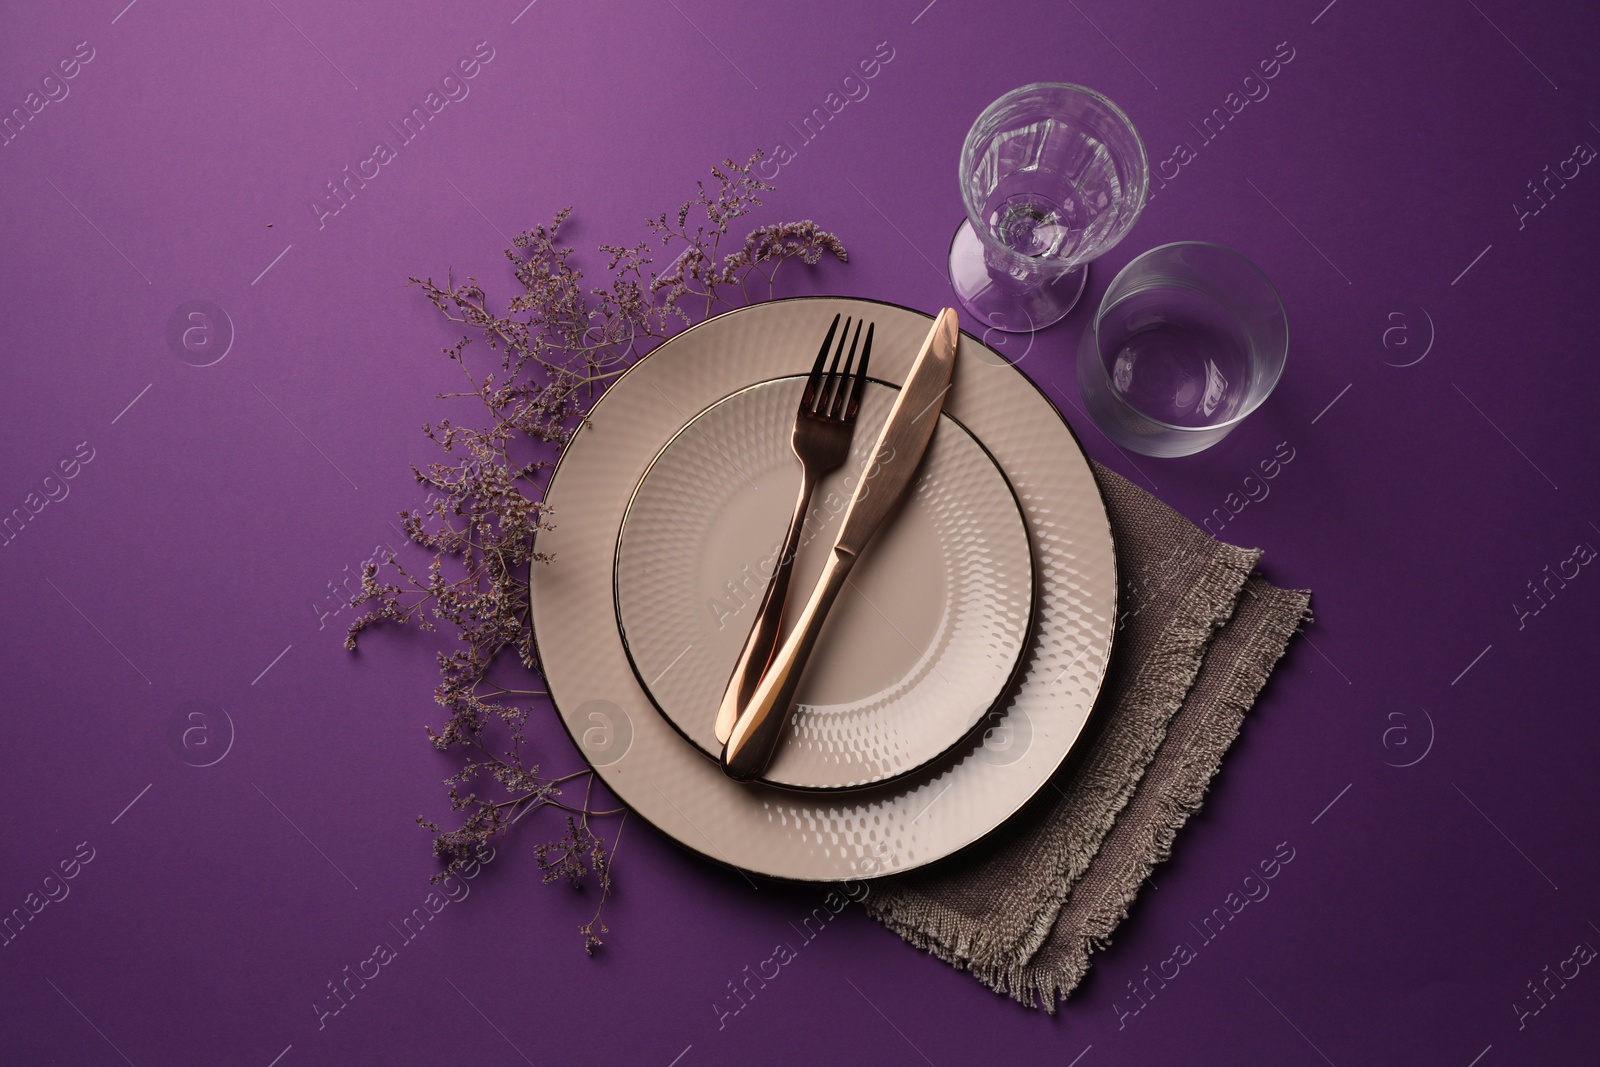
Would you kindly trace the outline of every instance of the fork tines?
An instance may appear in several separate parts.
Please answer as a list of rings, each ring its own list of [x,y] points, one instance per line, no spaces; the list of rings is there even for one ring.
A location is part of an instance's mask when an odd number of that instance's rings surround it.
[[[823,419],[853,421],[857,414],[867,374],[875,324],[867,324],[865,343],[861,344],[861,322],[846,317],[843,332],[838,331],[841,316],[836,314],[826,334],[807,380],[800,407],[802,413]],[[831,347],[833,351],[832,360],[825,374],[823,368]],[[856,367],[855,362],[858,346],[861,354],[860,365]],[[843,371],[838,368],[842,355],[845,361]],[[849,354],[844,352],[847,337],[849,341]],[[833,343],[836,331],[838,335],[837,347]],[[852,321],[856,328],[851,336]]]

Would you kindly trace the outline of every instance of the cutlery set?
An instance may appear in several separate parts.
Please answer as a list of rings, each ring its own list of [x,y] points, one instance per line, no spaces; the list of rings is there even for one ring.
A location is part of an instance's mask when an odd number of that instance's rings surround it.
[[[800,493],[779,564],[718,711],[717,736],[725,742],[720,765],[730,777],[745,782],[759,777],[770,764],[792,710],[794,697],[827,616],[858,559],[911,484],[935,427],[952,377],[959,331],[956,311],[946,308],[937,316],[870,454],[873,466],[861,475],[822,573],[781,647],[777,643],[794,555],[812,492],[820,476],[839,466],[847,454],[865,382],[874,329],[870,324],[854,379],[850,369],[857,353],[854,339],[842,373],[837,370],[845,339],[841,334],[828,373],[820,371],[839,319],[830,326],[806,385],[794,428],[793,449],[803,468]]]

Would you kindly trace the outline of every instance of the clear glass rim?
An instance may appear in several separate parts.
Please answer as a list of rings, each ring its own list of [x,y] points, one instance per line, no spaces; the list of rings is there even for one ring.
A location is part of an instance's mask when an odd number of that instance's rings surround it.
[[[1120,270],[1107,287],[1106,295],[1112,293],[1121,279],[1144,260],[1158,253],[1176,248],[1200,247],[1227,253],[1242,262],[1262,280],[1273,299],[1283,328],[1282,356],[1278,360],[1272,377],[1259,397],[1227,421],[1202,426],[1183,426],[1170,423],[1147,414],[1112,389],[1109,393],[1116,401],[1129,407],[1143,419],[1158,427],[1187,435],[1229,430],[1258,409],[1275,390],[1287,363],[1290,335],[1287,311],[1280,292],[1267,274],[1254,262],[1233,248],[1215,242],[1190,240],[1171,242],[1150,248],[1132,259]],[[1100,353],[1099,332],[1106,301],[1103,294],[1090,327],[1095,345],[1096,365],[1109,388],[1111,381]]]
[[[1115,247],[1133,227],[1148,198],[1150,174],[1147,151],[1142,137],[1131,119],[1123,109],[1102,93],[1077,83],[1040,81],[1024,85],[1007,92],[989,104],[974,121],[966,134],[958,162],[958,180],[967,217],[985,247],[1000,254],[1030,262],[1039,262],[997,241],[981,221],[981,204],[974,204],[966,177],[969,163],[974,153],[974,136],[980,128],[1003,108],[1025,93],[1047,90],[1058,90],[1087,97],[1103,108],[1130,132],[1138,151],[1139,177],[1137,199],[1129,211],[1130,220],[1125,230],[1109,243],[1096,250],[1095,257]],[[1070,269],[1090,260],[1086,259],[1073,262],[1063,269]]]

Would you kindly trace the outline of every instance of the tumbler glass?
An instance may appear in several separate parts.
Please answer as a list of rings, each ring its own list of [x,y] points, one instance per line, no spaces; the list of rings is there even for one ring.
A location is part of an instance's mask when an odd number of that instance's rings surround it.
[[[1077,375],[1085,406],[1097,425],[1121,446],[1148,456],[1169,457],[1193,454],[1218,442],[1268,397],[1279,379],[1287,356],[1288,324],[1280,296],[1266,275],[1245,257],[1227,247],[1203,242],[1181,242],[1155,247],[1132,260],[1111,282],[1079,347]]]
[[[959,177],[967,216],[953,239],[949,258],[952,284],[961,302],[989,328],[1012,332],[1032,331],[1058,321],[1076,304],[1087,279],[1087,261],[1110,249],[1124,237],[1141,211],[1148,193],[1149,169],[1144,147],[1130,120],[1114,103],[1090,89],[1067,83],[1036,83],[1012,91],[990,105],[970,128],[960,156]]]

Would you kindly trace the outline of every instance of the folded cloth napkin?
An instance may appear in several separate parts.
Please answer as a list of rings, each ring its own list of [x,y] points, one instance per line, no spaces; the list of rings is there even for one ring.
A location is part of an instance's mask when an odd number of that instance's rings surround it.
[[[1080,742],[1050,783],[1030,805],[983,841],[932,868],[878,881],[867,903],[872,914],[900,936],[1020,1001],[1052,1011],[1085,977],[1091,951],[1105,946],[1156,864],[1168,857],[1176,832],[1200,806],[1206,789],[1293,632],[1307,618],[1310,592],[1279,589],[1253,573],[1261,552],[1218,542],[1128,480],[1096,464],[1116,547],[1121,588],[1112,660],[1100,699]]]

